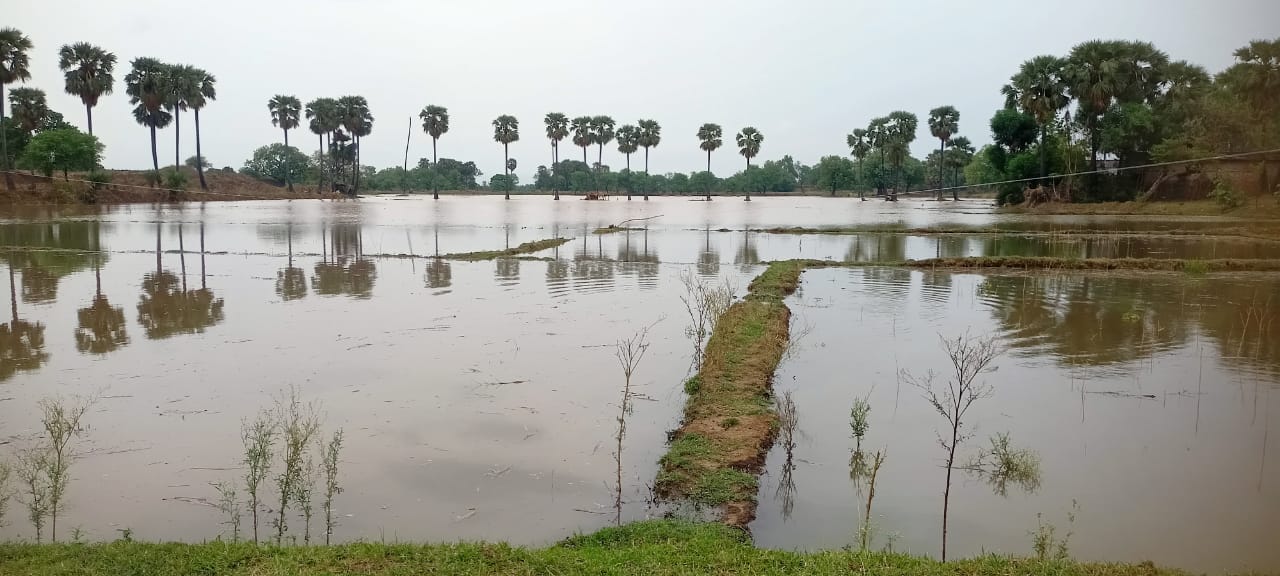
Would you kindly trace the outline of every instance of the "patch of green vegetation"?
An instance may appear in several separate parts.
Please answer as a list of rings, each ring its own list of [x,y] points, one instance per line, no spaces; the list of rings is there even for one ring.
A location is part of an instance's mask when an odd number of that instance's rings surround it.
[[[686,394],[691,396],[697,394],[701,386],[701,381],[699,377],[695,375],[687,380],[684,385],[684,389]]]
[[[1189,264],[1192,269],[1201,272],[1256,271],[1280,271],[1280,260],[1266,259],[1232,259],[1198,260],[1135,258],[1101,258],[1073,259],[1050,257],[1030,257],[1008,256],[1002,257],[938,258],[907,261],[902,265],[919,268],[997,268],[1055,270],[1124,270],[1185,271]]]
[[[757,490],[757,479],[755,475],[733,469],[719,469],[698,478],[689,497],[692,502],[708,506],[718,506],[733,501],[751,500],[755,495]]]
[[[741,421],[736,417],[728,417],[721,421],[721,428],[728,429],[737,426]]]
[[[610,225],[610,226],[598,228],[593,231],[593,234],[608,234],[627,231],[643,231],[645,228],[627,227],[622,227]]]
[[[516,247],[503,250],[457,253],[440,256],[441,259],[451,260],[474,261],[492,260],[494,259],[538,252],[560,246],[570,241],[570,238],[553,238],[522,243]]]
[[[1189,260],[1184,263],[1183,271],[1190,275],[1196,276],[1205,275],[1208,271],[1208,267],[1203,261],[1195,260]]]
[[[216,541],[202,544],[155,544],[121,541],[104,544],[0,544],[0,574],[35,576],[113,576],[119,574],[253,576],[319,576],[323,575],[382,576],[409,574],[479,574],[505,576],[541,574],[575,575],[647,575],[658,576],[696,574],[777,575],[841,575],[1004,576],[1012,574],[1038,574],[1112,576],[1179,576],[1185,573],[1144,564],[1090,564],[993,555],[945,562],[898,553],[835,550],[809,553],[754,548],[744,531],[719,524],[656,520],[606,528],[592,534],[575,536],[548,548],[521,548],[505,544],[459,543],[430,545],[359,543],[328,547],[278,547]]]

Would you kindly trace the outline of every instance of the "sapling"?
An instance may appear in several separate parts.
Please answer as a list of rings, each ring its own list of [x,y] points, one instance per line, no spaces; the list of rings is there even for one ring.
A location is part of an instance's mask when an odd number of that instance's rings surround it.
[[[283,469],[276,475],[275,482],[279,497],[277,516],[273,523],[276,530],[276,545],[282,545],[284,534],[288,531],[287,512],[297,493],[299,485],[303,482],[305,458],[307,450],[319,427],[319,420],[315,404],[302,404],[297,387],[291,387],[287,395],[282,395],[277,401],[277,419],[283,445],[282,459]]]
[[[215,482],[211,484],[220,495],[216,507],[227,519],[222,523],[232,528],[232,541],[238,543],[242,517],[235,481],[231,482]]]
[[[44,460],[44,471],[47,481],[51,540],[57,542],[57,526],[59,514],[65,507],[65,497],[70,478],[69,469],[77,454],[70,442],[85,432],[86,428],[80,422],[88,408],[88,403],[77,402],[67,405],[61,398],[44,398],[39,403],[42,413],[42,423],[48,437],[46,446],[47,456]]]
[[[338,482],[338,474],[339,458],[343,440],[343,431],[340,427],[334,433],[331,439],[322,446],[322,464],[325,481],[325,493],[323,505],[323,509],[325,516],[325,544],[329,546],[336,524],[336,520],[333,513],[333,504],[335,497],[343,491]]]
[[[875,496],[875,489],[878,472],[885,458],[885,451],[877,451],[874,455],[870,466],[869,479],[869,487],[866,502],[864,518],[862,526],[859,531],[860,541],[860,549],[866,552],[872,538],[873,530],[871,511],[872,511],[872,503]]]
[[[253,527],[253,542],[259,542],[259,512],[261,501],[261,488],[269,473],[273,454],[273,446],[277,432],[277,428],[273,415],[267,412],[261,412],[251,421],[242,422],[241,434],[244,451],[245,481],[245,489],[248,494],[249,504]]]
[[[295,486],[294,499],[303,516],[304,522],[304,532],[303,543],[309,546],[311,538],[311,523],[314,511],[313,502],[313,497],[318,471],[312,456],[307,454],[302,465],[301,473]]]
[[[685,329],[685,334],[694,342],[694,349],[692,370],[696,371],[701,368],[703,352],[702,345],[710,335],[716,323],[732,303],[736,289],[728,279],[718,284],[711,284],[685,270],[680,276],[686,293],[680,297],[692,322]]]
[[[941,338],[954,371],[954,375],[947,379],[946,386],[934,386],[935,375],[931,370],[920,378],[903,370],[903,379],[920,389],[925,399],[948,423],[950,429],[939,436],[939,442],[946,453],[946,481],[944,489],[944,500],[942,530],[942,561],[946,560],[949,506],[952,473],[955,466],[955,458],[958,446],[973,435],[964,427],[964,419],[970,407],[978,400],[989,397],[993,388],[977,379],[1001,352],[994,337],[974,337],[966,334],[952,339]]]
[[[27,518],[35,529],[37,545],[43,541],[43,532],[49,513],[49,497],[50,490],[46,473],[48,466],[48,453],[41,447],[20,450],[17,455],[16,474],[21,485],[19,500],[27,509]]]
[[[647,340],[647,327],[626,340],[618,340],[615,353],[624,375],[624,383],[619,415],[617,421],[615,461],[616,465],[615,516],[615,523],[621,527],[623,485],[622,480],[622,454],[627,418],[632,412],[633,408],[632,376],[649,347]]]

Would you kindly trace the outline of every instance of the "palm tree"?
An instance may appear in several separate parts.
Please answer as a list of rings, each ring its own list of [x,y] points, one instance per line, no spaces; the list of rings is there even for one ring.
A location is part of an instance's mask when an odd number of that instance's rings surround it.
[[[1237,62],[1218,76],[1218,81],[1225,84],[1248,99],[1259,113],[1266,115],[1272,113],[1280,103],[1280,94],[1277,94],[1277,86],[1280,86],[1280,39],[1269,41],[1259,40],[1251,41],[1249,45],[1238,49],[1233,54]]]
[[[351,196],[358,193],[360,174],[360,139],[371,132],[373,118],[366,99],[361,96],[344,96],[338,99],[337,116],[340,125],[345,128],[354,145],[354,155]]]
[[[1123,88],[1123,72],[1120,57],[1123,50],[1123,42],[1093,40],[1074,46],[1066,61],[1044,56],[1025,63],[1005,94],[1007,99],[1011,97],[1011,92],[1020,99],[1024,90],[1034,90],[1030,77],[1022,78],[1020,85],[1019,77],[1033,72],[1039,76],[1041,92],[1052,92],[1044,102],[1035,103],[1040,108],[1051,107],[1066,98],[1057,98],[1064,92],[1078,102],[1077,120],[1081,120],[1089,139],[1091,155],[1091,171],[1098,171],[1098,153],[1101,143],[1100,119]],[[1024,106],[1023,111],[1040,119],[1041,115]],[[1033,70],[1028,67],[1038,61],[1038,67]],[[1066,106],[1066,101],[1052,111]]]
[[[419,116],[422,121],[423,130],[432,137],[433,153],[432,162],[433,172],[437,172],[437,142],[439,137],[448,132],[449,128],[449,116],[447,108],[440,106],[428,105],[420,112]],[[439,199],[437,182],[438,178],[433,178],[433,199]]]
[[[509,144],[519,140],[519,128],[518,119],[510,115],[501,115],[492,122],[494,130],[494,140],[504,146],[504,168],[506,176],[509,178],[510,174],[510,169]],[[510,200],[510,186],[507,186],[505,192],[505,199]]]
[[[28,51],[32,49],[33,45],[29,38],[14,28],[2,28],[0,32],[0,127],[4,123],[4,86],[16,82],[24,82],[30,78]],[[7,145],[6,131],[0,129],[0,157],[4,163],[0,166],[0,170],[5,172],[6,189],[12,190],[14,186],[12,175],[9,170],[10,166]]]
[[[195,126],[197,158],[203,159],[201,144],[200,119],[200,110],[210,102],[216,99],[216,78],[203,69],[194,68],[191,72],[194,82],[193,91],[189,94],[187,104],[193,110]],[[204,161],[196,162],[196,167],[201,188],[207,190],[207,185],[204,174]]]
[[[947,166],[951,167],[953,172],[953,185],[957,187],[963,185],[960,176],[960,172],[972,159],[976,152],[975,148],[967,137],[960,136],[952,139],[949,145],[946,161]],[[958,197],[958,190],[953,197],[954,198]]]
[[[867,132],[868,144],[874,149],[879,151],[879,171],[876,184],[878,196],[883,193],[885,181],[884,177],[885,161],[885,148],[888,143],[887,132],[887,127],[890,120],[886,117],[879,117],[871,120],[868,125]]]
[[[320,146],[319,155],[321,166],[317,191],[323,187],[325,174],[324,161],[326,146],[325,139],[326,135],[330,135],[341,126],[338,116],[338,102],[332,98],[318,98],[306,104],[305,113],[310,131],[318,137]],[[328,163],[332,165],[332,160]]]
[[[553,193],[553,200],[559,200],[559,181],[554,179],[555,170],[560,161],[558,151],[559,142],[569,135],[568,125],[569,121],[566,115],[562,113],[553,112],[547,114],[544,120],[546,127],[546,134],[551,144],[553,158],[552,167],[553,181],[555,181]]]
[[[711,153],[720,147],[723,143],[722,138],[723,132],[720,125],[713,123],[705,123],[699,129],[697,133],[697,137],[700,141],[699,147],[707,153],[707,172],[711,172]]]
[[[133,113],[135,119],[138,123],[148,127],[150,131],[153,162],[153,179],[158,181],[158,159],[156,145],[156,130],[168,125],[172,117],[163,107],[166,100],[166,77],[168,66],[153,58],[142,57],[134,59],[131,63],[132,71],[125,77],[126,93],[130,98],[130,104],[135,105]]]
[[[1067,94],[1067,85],[1064,79],[1064,67],[1067,63],[1059,57],[1045,55],[1036,57],[1026,62],[1021,66],[1020,71],[1011,78],[1011,82],[1001,89],[1006,98],[1006,106],[1011,108],[1016,107],[1035,118],[1040,128],[1040,177],[1047,177],[1047,152],[1046,139],[1048,128],[1056,118],[1059,110],[1065,108],[1069,101]]]
[[[851,155],[855,157],[858,161],[859,175],[859,181],[864,181],[864,172],[863,167],[865,158],[868,156],[871,150],[871,145],[868,139],[870,133],[865,129],[854,129],[846,138],[847,144],[851,150]],[[864,200],[863,190],[859,188],[859,198]]]
[[[657,121],[649,119],[643,119],[638,122],[639,128],[639,139],[638,144],[645,149],[645,173],[647,177],[649,173],[649,152],[650,148],[657,147],[661,140],[661,127]],[[644,199],[648,201],[647,187],[645,187]]]
[[[960,114],[954,107],[949,105],[939,107],[931,110],[928,122],[931,134],[940,140],[940,147],[938,159],[938,198],[941,199],[944,186],[944,179],[945,167],[943,163],[945,154],[946,145],[958,129]],[[954,200],[958,200],[958,191],[953,191]]]
[[[166,96],[165,107],[172,111],[175,130],[175,159],[174,172],[178,171],[181,165],[180,144],[180,112],[190,109],[189,101],[197,89],[198,77],[198,72],[194,67],[187,65],[169,65],[166,74]]]
[[[41,126],[50,113],[47,103],[45,91],[35,88],[19,87],[11,90],[9,97],[12,116],[24,132],[30,134]]]
[[[753,127],[746,127],[736,134],[736,142],[739,148],[739,152],[746,160],[747,169],[749,170],[751,158],[757,156],[764,138],[762,134]],[[747,190],[745,200],[750,202],[750,190]]]
[[[300,124],[302,105],[297,97],[290,95],[277,95],[269,100],[268,106],[273,126],[279,127],[283,131],[285,147],[289,147],[288,136],[289,130],[297,128]],[[286,183],[290,192],[293,192],[292,181],[286,173]]]
[[[624,154],[626,161],[626,170],[630,174],[630,155],[638,150],[641,136],[640,129],[633,125],[624,125],[617,129],[616,135],[618,146],[618,151]],[[627,194],[628,201],[632,198],[631,187],[628,187]]]
[[[889,114],[885,130],[887,151],[895,170],[894,183],[895,192],[901,184],[901,167],[910,152],[910,144],[915,140],[918,126],[918,120],[914,113],[903,111],[894,111]]]
[[[613,141],[615,135],[614,131],[615,121],[610,117],[606,115],[599,115],[591,118],[591,124],[592,140],[598,147],[598,153],[597,170],[602,169],[603,167],[602,159],[603,147]]]
[[[587,116],[582,116],[573,119],[570,126],[572,133],[572,142],[577,146],[581,147],[583,151],[583,164],[590,167],[587,157],[587,149],[594,141],[594,134],[591,127],[592,118]],[[595,185],[595,174],[591,171],[593,189]]]
[[[101,96],[112,94],[114,82],[113,71],[117,59],[115,55],[97,46],[84,42],[74,44],[62,46],[59,53],[59,67],[65,74],[65,90],[67,94],[79,96],[86,109],[88,134],[93,135],[92,110]]]

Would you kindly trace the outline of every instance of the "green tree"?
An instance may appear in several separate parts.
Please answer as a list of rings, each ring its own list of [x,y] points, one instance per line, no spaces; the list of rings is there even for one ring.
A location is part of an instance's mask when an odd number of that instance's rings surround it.
[[[288,133],[299,126],[302,112],[302,104],[297,97],[290,95],[277,95],[269,100],[268,107],[273,125],[283,130],[284,146],[289,147]],[[288,180],[287,185],[289,192],[293,192],[292,182]]]
[[[592,118],[587,116],[581,116],[573,119],[570,127],[572,131],[572,142],[577,146],[581,147],[583,152],[583,165],[590,166],[587,156],[587,148],[594,143],[594,134],[592,130]],[[594,188],[594,174],[588,174],[592,182]],[[576,186],[574,191],[579,191]]]
[[[915,140],[918,127],[918,119],[913,113],[902,111],[893,111],[887,118],[887,122],[885,126],[885,149],[894,168],[894,177],[895,189],[904,184],[903,173],[903,167],[906,159],[910,157],[910,144]]]
[[[447,108],[434,105],[428,105],[420,112],[419,116],[422,121],[423,130],[432,137],[432,148],[433,152],[432,159],[433,166],[435,165],[437,156],[437,140],[449,130],[449,114]],[[433,199],[439,199],[438,188],[433,180]]]
[[[617,129],[616,138],[618,145],[618,151],[624,155],[626,160],[626,169],[630,171],[630,155],[634,153],[639,149],[640,133],[639,129],[633,125],[623,125]]]
[[[720,125],[712,123],[705,123],[699,129],[697,133],[697,137],[700,141],[699,148],[707,153],[707,168],[706,172],[711,173],[711,153],[722,146],[723,131]],[[710,200],[709,193],[706,200]]]
[[[101,96],[111,94],[114,87],[114,69],[117,59],[115,55],[97,46],[84,42],[61,46],[59,53],[59,67],[64,72],[66,93],[80,98],[86,109],[88,134],[93,134],[92,110],[98,103]]]
[[[351,195],[358,193],[361,173],[360,166],[361,139],[371,133],[374,118],[371,112],[366,99],[362,96],[344,96],[338,99],[338,115],[341,126],[345,128],[353,143],[349,145],[346,151],[353,165]]]
[[[1218,82],[1250,104],[1259,122],[1273,131],[1280,131],[1280,38],[1269,41],[1255,40],[1233,52],[1237,62],[1216,77]]]
[[[190,108],[190,101],[196,93],[200,72],[190,65],[168,65],[165,74],[165,108],[171,112],[175,129],[175,155],[174,170],[177,171],[181,164],[180,158],[180,114]]]
[[[278,143],[274,143],[259,148],[254,151],[252,158],[246,161],[241,171],[243,174],[279,185],[285,185],[290,182],[304,177],[308,166],[307,156],[295,148]]]
[[[865,181],[864,172],[864,162],[866,158],[872,150],[872,146],[869,140],[869,131],[866,129],[854,129],[846,138],[847,145],[849,146],[851,155],[858,161],[858,181]],[[862,188],[859,186],[859,198],[863,198]]]
[[[153,182],[158,181],[159,175],[156,141],[156,130],[167,126],[172,120],[172,115],[163,109],[166,99],[167,81],[166,77],[169,67],[154,58],[140,57],[131,62],[132,71],[125,77],[126,93],[130,98],[130,104],[135,106],[133,113],[136,122],[149,128],[151,141],[151,149],[153,161]]]
[[[553,200],[559,200],[559,191],[561,187],[558,179],[554,179],[554,170],[560,161],[558,144],[569,135],[569,119],[564,113],[553,112],[547,114],[543,120],[546,127],[546,135],[550,142],[552,151],[552,189],[554,193]]]
[[[15,82],[24,82],[30,78],[28,51],[32,49],[33,45],[29,38],[16,29],[7,27],[0,29],[0,126],[4,125],[4,91],[6,86]],[[6,189],[14,189],[7,138],[7,131],[0,129],[0,156],[4,162],[0,170],[5,172]]]
[[[1124,48],[1122,42],[1094,40],[1075,45],[1058,73],[1066,86],[1068,95],[1078,102],[1077,120],[1083,124],[1091,149],[1091,170],[1098,171],[1098,155],[1101,144],[1101,135],[1098,125],[1102,116],[1111,106],[1117,95],[1122,91],[1124,79],[1120,59]],[[1040,120],[1042,115],[1023,107],[1025,111]],[[1052,80],[1044,73],[1050,67],[1046,67],[1041,80],[1047,84]],[[1049,102],[1040,104],[1041,108],[1057,100],[1049,98]]]
[[[91,171],[97,166],[101,158],[102,146],[95,137],[73,128],[43,131],[34,136],[24,150],[24,163],[39,171],[47,177],[52,175],[55,170],[61,170],[64,176],[64,180],[68,180],[68,171]]]
[[[341,127],[338,102],[332,98],[318,98],[307,103],[305,110],[305,116],[308,120],[308,128],[312,133],[317,135],[319,144],[319,167],[317,189],[322,188],[325,181],[326,172],[331,172],[332,166],[327,171],[325,167],[333,163],[326,160],[325,151],[329,148],[325,140],[327,136],[331,138],[332,134]]]
[[[43,124],[50,113],[44,91],[33,88],[21,87],[12,89],[9,95],[9,100],[13,118],[23,130],[29,134],[34,132]]]
[[[945,186],[944,177],[947,168],[943,164],[946,152],[946,146],[958,129],[960,114],[953,106],[941,106],[930,111],[928,122],[932,136],[939,139],[940,145],[938,156],[937,175],[938,193],[940,199],[942,195],[942,190]],[[953,200],[958,200],[958,190],[953,190]]]
[[[199,168],[202,169],[206,169],[211,168],[211,164],[207,159],[202,156],[191,156],[184,161],[184,165],[193,169]]]
[[[598,146],[597,170],[603,166],[602,155],[604,146],[612,142],[614,138],[615,134],[614,130],[615,122],[612,118],[606,115],[599,115],[591,118],[591,141]]]
[[[976,150],[968,138],[961,136],[952,139],[949,146],[944,155],[944,165],[953,175],[952,186],[960,186],[966,184],[961,178],[961,172],[972,160]]]
[[[850,189],[856,181],[853,161],[839,156],[824,156],[814,168],[818,186],[825,189],[829,189],[833,197],[838,189]]]
[[[719,182],[713,173],[709,171],[703,171],[693,174],[690,178],[689,187],[691,191],[701,192],[705,197],[710,202],[712,192],[718,186]]]
[[[759,154],[764,137],[758,130],[753,127],[746,127],[737,133],[735,139],[736,143],[739,148],[739,153],[745,158],[747,169],[751,168],[750,160]],[[748,189],[746,195],[745,200],[750,201],[750,189]]]
[[[642,119],[638,122],[639,130],[638,144],[645,149],[645,175],[648,176],[649,172],[649,153],[651,148],[655,148],[661,143],[661,127],[657,121],[649,119]],[[648,188],[644,188],[644,199],[649,200]]]
[[[186,97],[187,104],[193,112],[194,117],[196,141],[196,157],[203,160],[200,117],[200,110],[216,99],[216,78],[203,69],[193,68],[187,73],[190,75],[192,84],[190,93]],[[195,164],[201,188],[207,190],[208,188],[204,173],[206,163],[201,162]]]
[[[1006,107],[1012,108],[1016,107],[1035,119],[1040,131],[1040,178],[1047,176],[1047,151],[1046,140],[1049,128],[1056,120],[1058,112],[1067,106],[1069,99],[1067,95],[1067,84],[1064,78],[1064,69],[1066,62],[1061,58],[1046,55],[1036,57],[1022,64],[1021,68],[1001,90],[1006,99]]]
[[[494,133],[493,139],[504,146],[504,169],[507,177],[503,189],[505,193],[504,197],[510,200],[510,191],[513,186],[510,176],[509,161],[509,145],[519,140],[519,126],[518,119],[510,115],[501,115],[492,122]]]
[[[887,184],[885,164],[886,164],[886,149],[889,143],[888,132],[889,117],[878,117],[871,120],[868,125],[867,132],[868,142],[873,149],[878,151],[879,163],[878,170],[875,176],[877,195],[883,194]]]

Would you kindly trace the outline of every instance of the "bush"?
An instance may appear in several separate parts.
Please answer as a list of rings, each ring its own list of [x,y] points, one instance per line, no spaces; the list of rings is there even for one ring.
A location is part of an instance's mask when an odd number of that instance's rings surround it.
[[[1231,189],[1221,181],[1215,181],[1214,189],[1209,194],[1209,198],[1213,199],[1225,212],[1238,207],[1243,204],[1243,199]]]
[[[164,179],[164,187],[169,189],[172,191],[185,191],[188,181],[186,175],[179,170],[175,169],[166,173]]]

